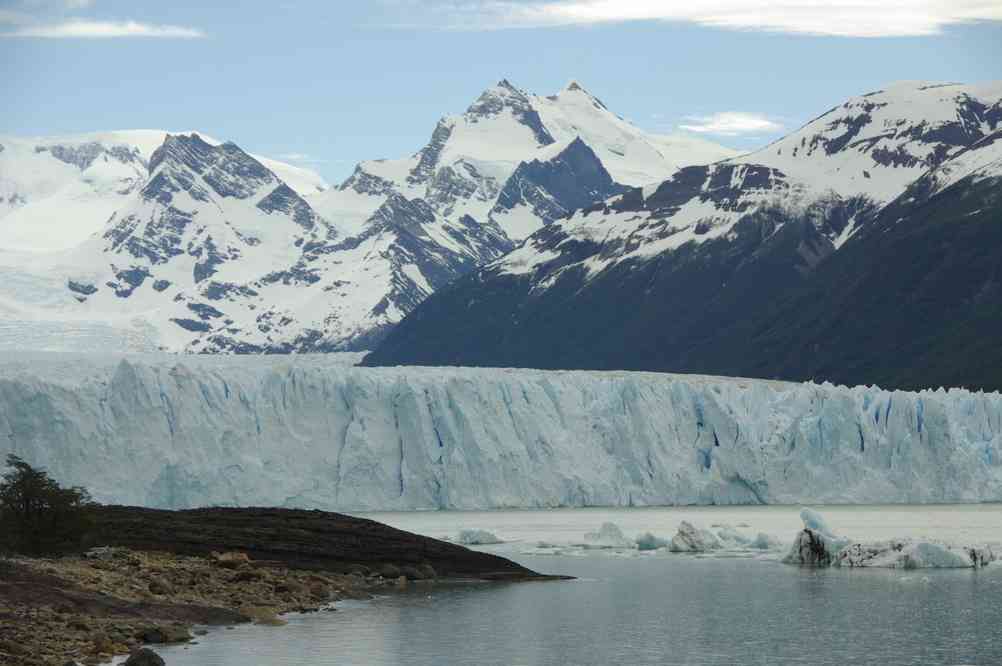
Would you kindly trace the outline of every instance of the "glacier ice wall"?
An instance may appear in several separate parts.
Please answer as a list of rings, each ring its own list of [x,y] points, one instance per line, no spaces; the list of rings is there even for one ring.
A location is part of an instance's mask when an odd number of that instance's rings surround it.
[[[0,456],[10,451],[47,468],[60,481],[88,486],[98,500],[163,507],[206,505],[278,505],[347,510],[755,503],[1002,501],[1002,396],[953,389],[917,393],[754,380],[646,373],[440,368],[356,368],[323,356],[241,357],[193,357],[8,353],[0,355]]]

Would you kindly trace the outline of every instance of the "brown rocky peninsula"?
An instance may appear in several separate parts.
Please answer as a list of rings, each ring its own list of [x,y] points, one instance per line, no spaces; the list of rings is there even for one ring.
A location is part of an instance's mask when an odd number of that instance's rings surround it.
[[[75,661],[88,664],[106,662],[116,655],[135,651],[140,645],[188,641],[195,625],[231,625],[242,622],[281,623],[281,613],[330,609],[338,599],[367,597],[374,591],[454,580],[525,581],[553,579],[496,556],[388,527],[375,521],[319,511],[254,508],[220,508],[168,511],[131,507],[105,506],[92,508],[96,529],[88,538],[89,549],[82,554],[50,559],[0,559],[0,664],[61,666]]]

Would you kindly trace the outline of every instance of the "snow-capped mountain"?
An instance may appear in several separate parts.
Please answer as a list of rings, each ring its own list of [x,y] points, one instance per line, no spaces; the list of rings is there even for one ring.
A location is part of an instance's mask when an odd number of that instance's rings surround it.
[[[917,280],[907,264],[923,254],[911,255],[874,242],[878,229],[906,230],[921,206],[943,199],[944,192],[977,192],[976,219],[998,215],[998,159],[996,133],[1002,130],[1002,84],[970,85],[901,84],[849,100],[786,137],[754,153],[709,165],[684,167],[659,184],[636,188],[537,231],[513,252],[435,295],[408,317],[366,362],[674,370],[798,378],[817,376],[858,383],[878,380],[917,385],[922,369],[907,377],[894,371],[894,363],[854,363],[851,375],[821,360],[841,344],[830,327],[795,344],[804,363],[779,362],[799,333],[792,307],[777,316],[777,307],[808,283],[817,285],[816,293],[842,293],[823,282],[829,264],[847,267],[839,277],[872,295],[901,282],[884,279],[862,284],[849,268],[850,256],[862,260],[863,247],[884,247],[884,254],[868,257],[875,270],[881,263]],[[992,288],[994,268],[968,257],[980,269],[938,287],[958,294]],[[873,312],[854,310],[856,301],[825,299],[833,317],[851,318],[865,327]],[[992,230],[984,224],[957,239],[966,249],[957,256],[986,251]],[[894,336],[893,315],[905,299],[888,298],[884,334]],[[761,334],[783,330],[782,343],[766,352]],[[925,375],[963,383],[968,375],[930,372]],[[861,338],[855,346],[856,358],[871,358]],[[930,328],[936,320],[927,311],[923,327]],[[943,219],[952,219],[945,208],[935,208]]]
[[[32,251],[69,249],[93,234],[101,232],[109,217],[125,203],[131,194],[144,185],[149,172],[148,164],[155,150],[162,145],[168,133],[162,130],[132,130],[53,137],[27,138],[0,136],[0,248]],[[314,194],[328,187],[322,177],[310,170],[267,158],[254,157],[301,195]],[[222,143],[203,134],[202,139],[214,146]]]
[[[360,345],[394,323],[440,285],[464,271],[495,259],[512,246],[498,228],[465,217],[455,222],[444,219],[422,201],[393,195],[376,211],[362,233],[344,238],[270,169],[232,143],[213,145],[196,134],[169,135],[149,159],[147,178],[112,215],[101,234],[64,253],[15,257],[8,273],[15,278],[0,287],[10,320],[20,320],[28,334],[42,322],[60,321],[79,330],[80,322],[99,322],[121,328],[122,337],[146,336],[140,347],[201,352],[280,352],[334,349]]]
[[[529,232],[625,189],[619,180],[643,183],[674,171],[679,163],[733,154],[711,143],[650,136],[615,116],[576,83],[550,99],[528,95],[505,81],[485,91],[464,114],[443,118],[425,149],[404,160],[364,162],[340,187],[328,190],[316,174],[250,155],[232,143],[222,143],[195,133],[125,132],[41,140],[4,139],[0,174],[7,214],[0,222],[0,238],[25,235],[23,247],[49,247],[56,252],[21,254],[15,241],[0,250],[0,347],[78,348],[91,340],[103,349],[161,349],[196,352],[290,352],[370,348],[428,295],[459,276],[500,257]]]
[[[461,115],[447,116],[438,122],[427,145],[409,158],[362,162],[342,185],[310,198],[315,209],[346,233],[355,234],[391,193],[423,199],[441,215],[454,219],[467,215],[484,222],[508,181],[522,163],[550,161],[574,142],[583,142],[616,184],[640,185],[661,180],[685,165],[706,163],[736,155],[736,151],[692,137],[650,135],[612,113],[602,103],[574,81],[555,96],[543,97],[527,93],[504,80],[487,90]],[[517,242],[524,231],[537,223],[517,225],[507,230]]]

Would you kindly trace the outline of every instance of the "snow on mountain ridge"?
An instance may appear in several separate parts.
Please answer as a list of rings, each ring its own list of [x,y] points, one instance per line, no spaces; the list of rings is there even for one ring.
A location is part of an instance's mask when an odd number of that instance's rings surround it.
[[[410,158],[362,162],[340,187],[310,198],[316,209],[342,230],[358,231],[391,190],[410,198],[423,197],[443,215],[454,217],[469,215],[480,221],[486,219],[507,182],[521,164],[554,156],[578,137],[593,150],[616,182],[632,186],[661,180],[686,164],[709,163],[738,153],[699,138],[650,135],[610,112],[602,103],[574,81],[558,94],[548,97],[529,94],[504,80],[484,91],[463,114],[446,116],[437,124],[427,145]],[[515,225],[521,230],[539,227],[540,219]]]
[[[971,148],[1002,127],[1002,83],[976,85],[899,83],[884,90],[854,97],[759,151],[708,165],[682,168],[660,184],[629,192],[616,200],[580,211],[543,239],[529,241],[540,253],[536,261],[525,252],[498,261],[493,267],[502,272],[522,275],[552,262],[562,247],[575,248],[574,255],[580,255],[579,242],[589,242],[595,249],[574,262],[591,275],[626,260],[656,256],[690,243],[698,244],[718,238],[732,238],[737,222],[774,211],[778,220],[811,218],[835,251],[881,209],[927,172],[958,159],[953,172],[963,172],[963,162],[980,158],[991,164],[991,147],[974,152]]]
[[[5,249],[51,251],[71,248],[102,229],[107,220],[148,177],[148,163],[155,150],[162,145],[168,133],[161,130],[127,130],[73,135],[27,138],[0,135],[0,144],[6,148],[0,152],[0,245]],[[259,161],[274,172],[301,194],[314,193],[327,187],[321,176],[312,171],[274,160],[257,157]],[[219,145],[219,141],[200,134],[208,144]]]

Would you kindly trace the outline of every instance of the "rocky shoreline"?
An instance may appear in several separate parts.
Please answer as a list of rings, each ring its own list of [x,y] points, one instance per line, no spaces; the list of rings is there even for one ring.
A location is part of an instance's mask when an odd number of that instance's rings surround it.
[[[96,664],[110,661],[114,656],[135,653],[143,645],[190,641],[197,626],[228,626],[247,622],[282,624],[283,613],[332,610],[337,600],[370,597],[373,592],[459,579],[506,580],[514,581],[551,579],[499,557],[395,529],[373,521],[324,512],[275,509],[207,509],[175,512],[126,507],[97,507],[95,516],[98,529],[91,547],[83,553],[53,559],[0,559],[0,663],[21,666],[62,666],[73,663]]]

